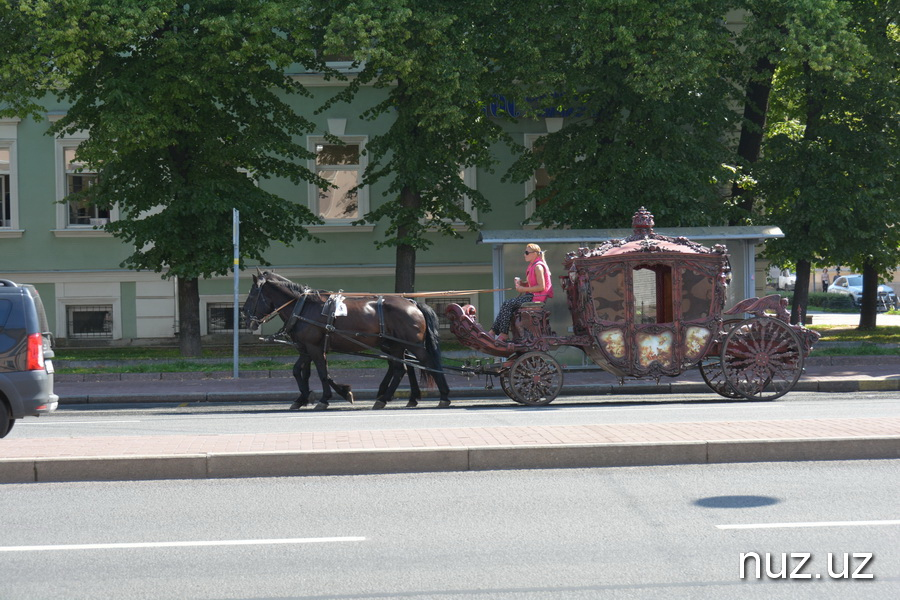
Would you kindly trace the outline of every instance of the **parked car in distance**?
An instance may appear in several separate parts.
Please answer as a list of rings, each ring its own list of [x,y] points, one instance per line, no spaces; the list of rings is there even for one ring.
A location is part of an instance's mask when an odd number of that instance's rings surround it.
[[[850,274],[843,276],[837,277],[834,281],[828,288],[827,292],[832,293],[848,295],[852,297],[854,306],[858,307],[862,304],[863,276],[858,274]],[[878,298],[876,306],[877,310],[882,311],[886,311],[892,309],[900,309],[900,302],[894,290],[890,286],[880,283],[877,289]]]
[[[780,272],[776,282],[776,290],[794,290],[796,283],[796,274],[786,269]]]
[[[16,420],[28,416],[37,416],[54,411],[58,405],[58,397],[54,392],[52,339],[41,299],[34,286],[17,284],[11,281],[0,279],[0,438],[4,438],[12,428]]]

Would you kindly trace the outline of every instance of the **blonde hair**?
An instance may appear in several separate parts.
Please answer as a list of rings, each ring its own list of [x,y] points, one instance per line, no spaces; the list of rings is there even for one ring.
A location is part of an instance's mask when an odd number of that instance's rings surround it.
[[[526,246],[526,250],[539,253],[543,256],[544,252],[543,252],[538,244],[534,243],[530,243]]]

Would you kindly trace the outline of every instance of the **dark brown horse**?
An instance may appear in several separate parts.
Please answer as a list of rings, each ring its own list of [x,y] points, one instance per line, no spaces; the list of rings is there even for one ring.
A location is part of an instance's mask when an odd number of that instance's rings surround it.
[[[423,374],[431,377],[437,385],[440,395],[439,407],[450,406],[449,391],[442,369],[437,316],[428,305],[398,296],[345,297],[346,315],[333,317],[333,306],[328,306],[330,294],[301,286],[267,270],[253,276],[253,285],[242,309],[246,325],[253,329],[277,315],[285,322],[284,332],[296,346],[301,355],[292,370],[301,394],[290,408],[300,408],[309,402],[310,363],[314,363],[323,387],[322,397],[315,408],[320,410],[328,407],[332,389],[352,401],[350,387],[333,381],[328,374],[326,352],[353,353],[375,349],[392,358],[387,376],[380,387],[374,408],[383,408],[392,397],[407,368],[401,360],[410,355],[423,367]],[[418,387],[413,385],[408,406],[416,406]]]

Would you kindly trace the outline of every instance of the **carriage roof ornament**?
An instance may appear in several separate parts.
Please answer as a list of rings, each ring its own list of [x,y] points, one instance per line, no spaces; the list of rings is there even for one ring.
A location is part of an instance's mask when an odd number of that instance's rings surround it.
[[[634,214],[632,220],[633,232],[635,236],[649,237],[654,234],[653,229],[655,224],[653,215],[645,207],[641,206]]]

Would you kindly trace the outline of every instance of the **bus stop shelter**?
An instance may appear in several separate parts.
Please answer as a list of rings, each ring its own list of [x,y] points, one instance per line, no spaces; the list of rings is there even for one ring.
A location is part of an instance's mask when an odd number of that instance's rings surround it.
[[[536,242],[545,252],[545,259],[551,271],[555,290],[559,291],[559,279],[566,254],[579,248],[591,248],[609,240],[626,238],[633,234],[633,229],[572,229],[568,230],[486,230],[481,232],[477,242],[492,245],[493,288],[499,289],[512,287],[512,278],[517,275],[524,278],[526,264],[523,255],[524,245]],[[672,237],[682,236],[705,246],[724,245],[728,250],[732,273],[726,304],[726,308],[743,299],[765,295],[765,278],[763,266],[757,266],[757,247],[768,239],[785,237],[780,228],[772,226],[725,226],[721,227],[694,227],[654,228],[655,233]],[[557,293],[554,300],[549,300],[556,327],[564,330],[571,325],[562,318],[569,318],[563,294]],[[503,291],[493,293],[493,306],[495,315],[506,296]]]

